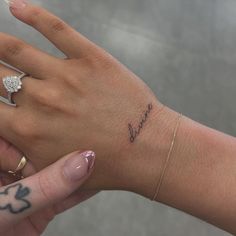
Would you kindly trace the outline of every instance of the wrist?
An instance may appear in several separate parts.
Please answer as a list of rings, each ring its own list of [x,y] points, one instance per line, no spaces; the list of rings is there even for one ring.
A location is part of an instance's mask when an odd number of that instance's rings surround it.
[[[142,182],[135,180],[132,187],[134,188],[131,190],[148,198],[152,199],[157,189],[158,182],[159,182],[162,174],[173,139],[173,135],[178,119],[179,114],[166,106],[163,111],[154,115],[151,122],[150,132],[144,138],[143,136],[142,148],[139,149],[140,157],[139,161],[136,162],[135,172],[139,172],[139,176]],[[172,153],[170,157],[170,163],[172,158]]]
[[[137,139],[133,143],[129,143],[125,150],[123,150],[120,159],[119,169],[121,170],[119,176],[114,183],[115,189],[119,189],[131,191],[146,197],[148,198],[152,198],[155,192],[155,188],[158,180],[159,180],[171,143],[173,136],[173,132],[179,114],[167,107],[163,108],[163,104],[157,103],[153,105],[153,109],[151,114]]]
[[[99,156],[97,159],[94,172],[86,183],[85,188],[87,189],[112,190],[122,190],[131,191],[150,198],[154,194],[156,181],[157,181],[161,173],[162,167],[169,149],[173,131],[178,114],[170,109],[166,107],[163,110],[163,105],[155,101],[152,104],[152,108],[138,136],[136,137],[134,142],[131,142],[129,135],[118,152],[118,153],[111,157],[107,154],[103,155],[105,151],[101,150],[101,154],[96,152]],[[137,125],[134,121],[133,127],[137,129]],[[127,126],[126,134],[130,134]]]

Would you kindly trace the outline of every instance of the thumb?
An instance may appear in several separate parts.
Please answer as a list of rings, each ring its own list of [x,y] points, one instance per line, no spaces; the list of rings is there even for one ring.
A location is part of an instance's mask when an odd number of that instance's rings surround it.
[[[93,151],[87,151],[82,153],[75,152],[66,156],[40,172],[28,178],[4,187],[0,188],[0,231],[2,232],[7,229],[7,227],[30,215],[39,210],[63,200],[73,193],[90,175],[94,167],[95,155]]]

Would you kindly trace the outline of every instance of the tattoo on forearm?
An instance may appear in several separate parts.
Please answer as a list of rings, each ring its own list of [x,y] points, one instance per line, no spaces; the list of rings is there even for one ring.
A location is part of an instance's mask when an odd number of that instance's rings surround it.
[[[148,103],[147,109],[144,113],[141,119],[141,120],[137,126],[138,127],[134,127],[130,122],[128,125],[129,132],[130,136],[130,142],[133,143],[136,139],[138,135],[139,135],[141,131],[144,126],[144,125],[149,117],[150,114],[153,109],[153,106],[151,102],[149,105]]]
[[[30,208],[31,207],[31,203],[26,199],[29,195],[30,193],[30,189],[27,187],[22,187],[24,186],[20,183],[17,183],[17,184],[9,186],[2,192],[0,192],[0,211],[7,210],[11,213],[13,214],[17,214],[22,212]]]

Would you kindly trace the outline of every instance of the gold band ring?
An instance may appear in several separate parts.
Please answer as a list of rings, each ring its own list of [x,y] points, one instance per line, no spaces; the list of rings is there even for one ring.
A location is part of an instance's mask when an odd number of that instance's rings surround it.
[[[25,156],[23,156],[20,161],[15,171],[13,171],[9,170],[8,173],[13,175],[14,176],[18,176],[18,173],[22,171],[25,167],[27,163],[27,160]],[[22,178],[24,177],[22,176],[21,176]]]

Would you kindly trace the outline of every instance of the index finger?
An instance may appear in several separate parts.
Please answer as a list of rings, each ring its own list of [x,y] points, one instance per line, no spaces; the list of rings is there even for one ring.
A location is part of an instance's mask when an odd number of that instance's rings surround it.
[[[60,50],[67,56],[70,58],[75,58],[83,56],[88,54],[92,47],[97,47],[93,43],[83,36],[70,26],[62,20],[48,11],[43,8],[39,6],[32,5],[32,4],[23,0],[24,4],[19,4],[20,0],[11,0],[10,3],[10,9],[13,15],[20,20],[36,29],[36,30],[40,32],[47,38]],[[18,4],[14,3],[18,2]]]

